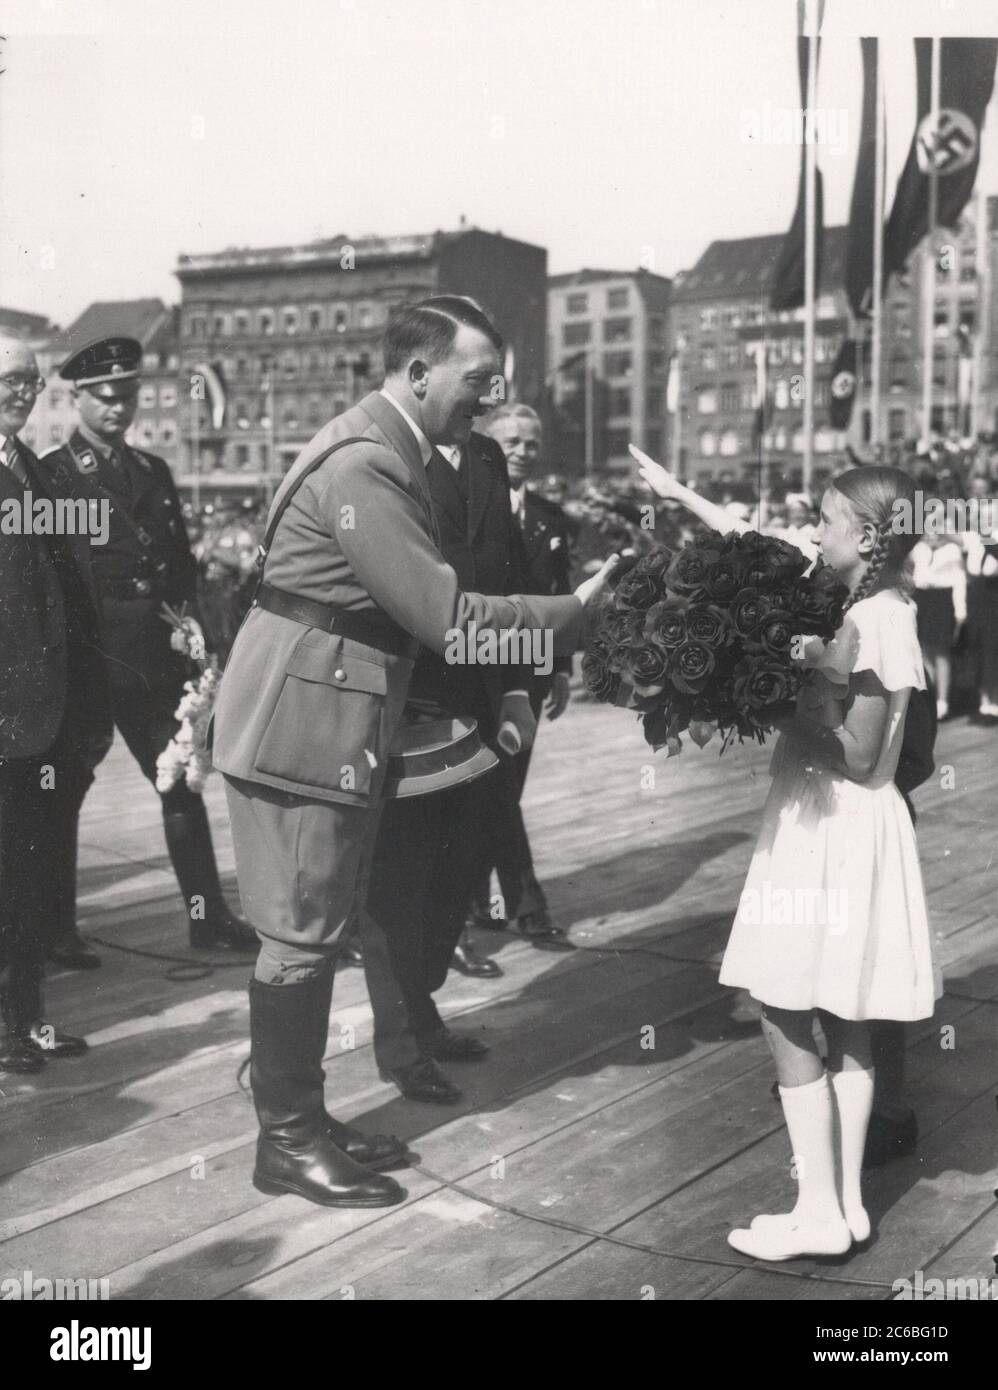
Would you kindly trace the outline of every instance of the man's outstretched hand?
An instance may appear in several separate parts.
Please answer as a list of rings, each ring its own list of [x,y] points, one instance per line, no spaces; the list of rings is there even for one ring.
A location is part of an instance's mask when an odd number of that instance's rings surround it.
[[[581,583],[574,592],[574,596],[578,598],[584,606],[589,606],[601,595],[614,575],[620,562],[620,557],[615,554],[605,561],[599,571]]]

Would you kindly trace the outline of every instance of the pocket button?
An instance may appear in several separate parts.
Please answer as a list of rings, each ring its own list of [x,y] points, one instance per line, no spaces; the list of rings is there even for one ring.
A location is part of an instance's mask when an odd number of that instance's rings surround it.
[[[334,678],[338,681],[342,681],[346,679],[346,672],[341,668],[337,668],[334,672]]]

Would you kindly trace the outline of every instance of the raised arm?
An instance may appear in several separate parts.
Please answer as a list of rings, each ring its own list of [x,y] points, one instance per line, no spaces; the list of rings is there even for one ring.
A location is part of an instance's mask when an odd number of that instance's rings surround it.
[[[724,509],[683,485],[666,469],[641,450],[632,444],[628,450],[638,463],[640,475],[646,484],[661,498],[680,502],[688,510],[710,528],[724,534],[735,532],[742,534],[752,529],[748,523],[734,517]]]

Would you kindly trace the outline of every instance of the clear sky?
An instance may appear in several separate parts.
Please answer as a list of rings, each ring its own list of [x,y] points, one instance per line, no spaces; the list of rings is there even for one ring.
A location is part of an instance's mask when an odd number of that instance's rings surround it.
[[[692,263],[711,239],[785,230],[795,199],[799,149],[791,144],[745,142],[748,116],[798,106],[792,0],[282,0],[4,0],[0,88],[0,303],[68,322],[92,300],[180,294],[172,272],[178,253],[291,242],[325,236],[423,232],[469,222],[548,246],[552,273],[590,264],[632,268],[643,259],[665,275]],[[846,217],[859,119],[859,32],[886,36],[889,198],[913,128],[914,80],[912,33],[998,33],[997,0],[827,0],[818,105],[831,110],[846,140],[821,151],[829,223]],[[986,144],[981,183],[998,192],[998,138]]]

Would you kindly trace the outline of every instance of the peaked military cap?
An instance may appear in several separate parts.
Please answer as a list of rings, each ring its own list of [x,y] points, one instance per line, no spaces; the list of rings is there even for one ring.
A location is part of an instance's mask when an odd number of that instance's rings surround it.
[[[78,387],[135,378],[139,376],[142,357],[142,346],[137,340],[127,337],[108,337],[89,344],[71,356],[59,370],[60,378],[71,381]]]

